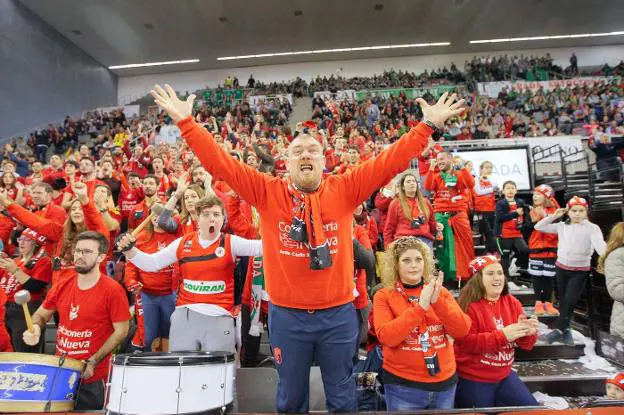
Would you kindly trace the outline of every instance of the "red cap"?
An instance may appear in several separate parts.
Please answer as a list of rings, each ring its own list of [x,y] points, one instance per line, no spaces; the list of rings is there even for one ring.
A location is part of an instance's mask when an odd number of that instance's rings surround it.
[[[45,244],[46,242],[46,238],[35,231],[29,228],[26,228],[21,234],[21,236],[25,237],[39,244]]]
[[[313,121],[309,120],[308,121],[304,121],[303,124],[304,127],[312,129],[316,129],[317,128],[317,124]]]
[[[618,387],[623,390],[624,390],[624,372],[620,372],[620,373],[614,375],[606,380],[606,383],[610,383]]]
[[[499,263],[498,258],[493,255],[487,255],[478,257],[477,257],[470,262],[469,266],[473,275],[482,270],[488,266],[494,264]]]
[[[573,196],[567,203],[567,208],[569,209],[575,206],[582,206],[586,208],[587,210],[588,206],[588,203],[586,199],[577,196]]]
[[[554,190],[549,185],[543,184],[541,185],[540,185],[535,188],[535,192],[536,192],[542,195],[548,199],[549,199],[553,198],[554,194]]]

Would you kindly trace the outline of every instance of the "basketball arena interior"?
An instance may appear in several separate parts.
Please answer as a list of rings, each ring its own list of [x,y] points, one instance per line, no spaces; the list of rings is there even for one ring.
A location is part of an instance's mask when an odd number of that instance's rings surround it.
[[[0,413],[204,414],[340,412],[451,414],[624,415],[624,30],[622,1],[545,0],[0,0],[0,371]]]

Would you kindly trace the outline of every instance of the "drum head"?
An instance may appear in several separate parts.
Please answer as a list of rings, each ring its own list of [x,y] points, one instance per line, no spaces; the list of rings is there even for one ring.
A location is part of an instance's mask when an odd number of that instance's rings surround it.
[[[158,352],[149,352],[133,354],[124,354],[116,355],[113,360],[113,365],[126,366],[188,366],[214,364],[227,364],[235,361],[235,354],[228,352],[219,352],[182,351],[180,352],[172,352],[168,353]]]

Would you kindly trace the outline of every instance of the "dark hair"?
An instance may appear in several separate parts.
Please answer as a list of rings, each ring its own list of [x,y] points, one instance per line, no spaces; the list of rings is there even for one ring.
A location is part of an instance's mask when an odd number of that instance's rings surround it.
[[[79,163],[74,160],[66,160],[65,164],[67,165],[68,164],[74,166],[77,170],[79,167]]]
[[[128,180],[131,177],[135,177],[140,178],[139,174],[137,172],[133,171],[132,171],[127,174]]]
[[[86,240],[90,240],[95,241],[99,244],[98,249],[98,254],[105,254],[108,252],[109,242],[109,238],[105,236],[98,232],[92,231],[83,231],[76,237],[74,247],[79,241]]]
[[[94,166],[95,166],[95,164],[94,160],[89,157],[84,157],[80,159],[80,164],[83,161],[87,160],[88,161]]]
[[[514,181],[510,180],[509,180],[504,182],[501,189],[504,189],[506,185],[510,184],[514,186],[516,189],[517,187],[517,185]]]
[[[111,196],[112,195],[112,191],[109,185],[104,183],[97,183],[94,189],[97,189],[98,187],[102,187],[106,189],[107,193],[107,196]]]
[[[151,174],[148,174],[143,177],[142,182],[143,182],[147,179],[152,179],[158,186],[159,181],[155,175]]]

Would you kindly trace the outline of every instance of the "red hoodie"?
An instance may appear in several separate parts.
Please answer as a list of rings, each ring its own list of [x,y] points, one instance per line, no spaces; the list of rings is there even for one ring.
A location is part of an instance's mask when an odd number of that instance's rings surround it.
[[[470,304],[467,313],[473,322],[469,334],[455,341],[455,354],[457,365],[457,372],[460,377],[474,381],[496,383],[507,377],[512,369],[516,345],[524,350],[532,350],[537,339],[537,335],[523,337],[512,343],[508,341],[502,330],[506,326],[517,323],[519,316],[524,315],[522,303],[511,295],[502,295],[499,300],[494,302],[484,299]]]
[[[433,241],[433,236],[436,232],[436,222],[433,208],[428,200],[424,199],[429,209],[429,214],[425,223],[416,228],[412,228],[411,224],[411,220],[406,217],[398,198],[392,201],[388,209],[384,231],[384,244],[386,248],[395,240],[404,236],[418,236],[426,238]],[[425,213],[419,211],[417,201],[408,199],[408,203],[412,209],[412,217],[417,218]]]

